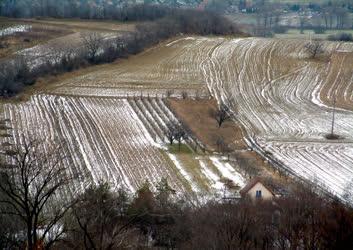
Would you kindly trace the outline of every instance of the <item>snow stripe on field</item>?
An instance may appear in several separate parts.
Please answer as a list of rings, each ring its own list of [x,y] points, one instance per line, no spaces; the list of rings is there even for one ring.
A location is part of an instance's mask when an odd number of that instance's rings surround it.
[[[200,192],[199,188],[195,185],[195,181],[193,180],[192,176],[191,176],[187,173],[182,165],[182,164],[177,158],[174,154],[168,153],[167,154],[174,164],[182,176],[187,180],[191,187],[193,192],[197,194],[197,193],[201,193]]]
[[[218,157],[212,156],[211,155],[210,159],[216,168],[221,172],[222,176],[231,180],[237,185],[241,187],[244,187],[245,185],[245,180],[240,174],[235,171],[229,163],[222,163],[220,159]]]
[[[32,27],[31,25],[18,25],[10,27],[0,30],[0,37],[3,36],[5,36],[13,34],[19,32],[25,32],[29,31]]]
[[[69,158],[63,164],[69,168],[68,172],[72,175],[81,173],[83,178],[73,190],[78,192],[94,182],[105,181],[111,184],[112,188],[118,188],[123,186],[133,192],[147,179],[152,183],[156,183],[163,177],[167,178],[175,190],[184,194],[188,187],[180,179],[180,175],[176,174],[173,166],[164,154],[160,150],[160,145],[155,144],[136,114],[129,104],[127,100],[107,98],[73,97],[66,97],[50,95],[34,95],[29,101],[14,104],[10,103],[4,105],[4,117],[12,119],[10,124],[13,128],[10,143],[22,143],[22,134],[29,138],[42,140],[51,145],[58,141],[67,143]],[[8,141],[8,138],[0,138],[0,143]]]
[[[220,191],[224,188],[224,184],[220,181],[220,177],[218,176],[209,169],[205,161],[203,160],[199,160],[200,168],[201,166],[201,171],[207,178],[210,182],[212,186],[215,190]]]

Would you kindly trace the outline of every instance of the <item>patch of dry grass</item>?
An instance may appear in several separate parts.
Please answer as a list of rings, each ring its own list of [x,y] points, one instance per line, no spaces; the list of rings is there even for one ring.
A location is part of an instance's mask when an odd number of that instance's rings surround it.
[[[240,127],[236,122],[232,121],[226,121],[219,129],[217,122],[214,118],[210,116],[210,110],[214,110],[217,108],[217,104],[214,99],[208,100],[203,99],[201,100],[196,100],[188,99],[184,100],[174,99],[169,99],[170,106],[175,112],[179,118],[189,126],[192,131],[201,142],[206,145],[209,150],[215,151],[217,147],[216,145],[216,141],[218,137],[222,137],[227,145],[231,145],[233,149],[237,150],[247,148],[243,140],[243,136],[242,131]]]

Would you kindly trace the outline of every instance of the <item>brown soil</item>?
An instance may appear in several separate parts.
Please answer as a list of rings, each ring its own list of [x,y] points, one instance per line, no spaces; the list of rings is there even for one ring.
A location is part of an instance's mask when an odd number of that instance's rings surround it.
[[[274,172],[272,167],[266,162],[264,162],[263,158],[253,151],[247,150],[247,146],[243,139],[244,136],[240,125],[234,121],[228,121],[223,124],[221,128],[218,128],[217,122],[209,114],[209,110],[217,108],[217,104],[214,99],[206,100],[205,99],[197,100],[185,99],[187,100],[173,99],[169,99],[168,101],[172,109],[178,117],[180,119],[185,122],[192,132],[208,149],[212,151],[216,150],[215,138],[218,136],[222,136],[227,144],[232,144],[235,151],[233,154],[238,160],[239,166],[251,175],[252,175],[257,168],[259,171],[259,175],[273,179],[282,184],[287,182],[288,180],[276,172]]]
[[[353,53],[349,52],[336,52],[331,56],[329,69],[327,73],[328,74],[320,94],[320,98],[325,104],[329,106],[333,106],[334,98],[335,93],[336,95],[336,107],[343,108],[349,110],[353,110],[353,96],[352,98],[353,84],[352,80],[353,78],[353,72],[352,68],[353,62]]]
[[[181,120],[187,124],[192,131],[195,136],[206,146],[208,150],[213,151],[217,150],[216,140],[218,137],[222,137],[227,145],[231,145],[233,149],[238,150],[246,148],[243,138],[242,130],[236,122],[232,121],[227,121],[219,128],[217,123],[215,119],[210,116],[209,112],[216,109],[217,105],[216,101],[214,99],[208,100],[195,100],[187,99],[183,100],[175,99],[169,99],[170,106]]]
[[[165,94],[169,90],[173,91],[176,93],[186,92],[191,96],[197,93],[201,96],[206,96],[208,92],[206,85],[202,79],[200,71],[196,65],[193,67],[185,67],[190,57],[185,64],[181,56],[178,55],[182,52],[185,53],[183,46],[175,48],[164,46],[175,39],[171,39],[164,42],[160,45],[149,48],[140,54],[131,56],[127,59],[119,59],[113,63],[96,66],[90,66],[85,69],[81,69],[71,73],[67,74],[63,77],[59,76],[56,80],[54,77],[42,79],[48,83],[36,88],[38,89],[53,94],[68,95],[66,94],[84,96],[93,93],[98,93],[102,89],[125,89],[128,91],[139,93],[144,90],[152,90],[156,92]]]

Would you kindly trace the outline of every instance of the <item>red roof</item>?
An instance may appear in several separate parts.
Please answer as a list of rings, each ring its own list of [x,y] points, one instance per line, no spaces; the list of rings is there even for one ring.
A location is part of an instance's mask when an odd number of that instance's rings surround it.
[[[245,196],[249,191],[251,189],[258,183],[260,182],[265,188],[275,196],[275,195],[272,190],[272,189],[269,188],[262,182],[260,177],[256,177],[256,178],[251,179],[245,187],[238,192],[243,196]]]

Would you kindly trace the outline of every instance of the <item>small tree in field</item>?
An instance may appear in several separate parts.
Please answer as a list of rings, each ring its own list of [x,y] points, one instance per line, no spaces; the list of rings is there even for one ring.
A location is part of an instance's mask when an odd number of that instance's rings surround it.
[[[173,143],[175,141],[179,142],[178,143],[179,152],[181,149],[181,144],[183,139],[186,140],[187,138],[187,133],[183,125],[178,123],[179,122],[173,121],[175,122],[169,122],[167,125],[166,135],[171,146]]]
[[[172,144],[173,146],[174,139],[175,141],[175,136],[176,124],[172,123],[174,122],[169,122],[167,125],[166,135],[171,146]]]
[[[324,46],[323,42],[320,40],[313,40],[312,42],[308,43],[305,47],[305,48],[307,52],[310,56],[310,58],[316,58],[316,57],[324,52],[323,46]]]
[[[187,135],[186,131],[182,125],[178,125],[175,129],[174,137],[178,142],[178,148],[179,152],[181,150],[181,146],[182,140],[186,140],[187,139]]]
[[[84,33],[81,37],[82,41],[84,46],[87,51],[87,57],[90,62],[96,62],[99,53],[99,49],[101,48],[103,42],[103,38],[102,35],[96,32],[87,32],[89,33]]]
[[[224,104],[221,104],[219,108],[216,110],[210,110],[210,116],[216,120],[219,127],[220,128],[224,122],[225,122],[231,119],[230,113],[230,109]]]

